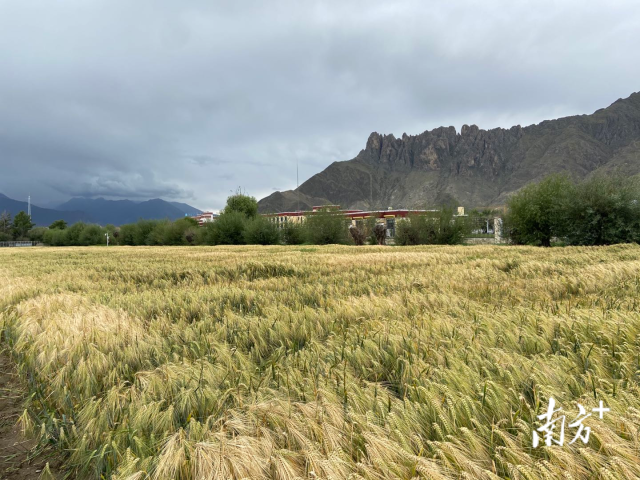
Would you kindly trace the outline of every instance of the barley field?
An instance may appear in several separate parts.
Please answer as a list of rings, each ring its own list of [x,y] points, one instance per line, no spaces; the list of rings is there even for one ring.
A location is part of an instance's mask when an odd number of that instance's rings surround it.
[[[482,246],[450,247],[115,247],[0,249],[0,326],[3,344],[29,390],[20,422],[25,432],[64,459],[59,478],[168,479],[388,479],[640,479],[640,246],[553,248]],[[595,413],[583,422],[592,429],[588,442],[569,443],[575,433],[568,428],[564,445],[532,447],[532,436],[552,396],[571,422],[578,414],[577,402],[590,411],[602,401],[610,410],[600,419]]]

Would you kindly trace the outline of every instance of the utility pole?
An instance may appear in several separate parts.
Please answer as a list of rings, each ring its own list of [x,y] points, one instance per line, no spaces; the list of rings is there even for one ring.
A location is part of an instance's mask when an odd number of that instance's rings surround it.
[[[28,214],[30,221],[31,219],[31,211],[30,194],[28,197]]]
[[[109,232],[105,233],[107,248],[109,246],[109,242],[110,236],[109,238],[109,233],[107,233]]]

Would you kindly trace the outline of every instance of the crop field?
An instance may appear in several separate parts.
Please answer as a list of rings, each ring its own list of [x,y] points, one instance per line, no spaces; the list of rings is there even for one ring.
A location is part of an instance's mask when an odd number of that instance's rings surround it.
[[[28,392],[19,422],[25,432],[62,459],[57,478],[171,479],[265,478],[284,479],[497,479],[640,479],[640,246],[552,248],[484,246],[443,247],[99,247],[0,249],[0,326],[5,356],[13,361]],[[552,396],[567,418],[564,444],[533,446],[532,439]],[[578,416],[578,402],[590,413],[601,402],[610,410],[601,418],[595,413],[583,421],[591,430],[586,445],[568,425]]]

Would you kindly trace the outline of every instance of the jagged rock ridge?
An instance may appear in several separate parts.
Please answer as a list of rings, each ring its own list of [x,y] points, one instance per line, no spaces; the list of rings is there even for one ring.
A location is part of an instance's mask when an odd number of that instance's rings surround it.
[[[442,127],[413,136],[404,135],[400,138],[375,132],[369,136],[365,148],[352,160],[334,163],[302,184],[297,190],[274,193],[258,202],[261,213],[296,209],[298,202],[302,208],[325,203],[336,203],[346,208],[431,207],[454,201],[467,207],[501,206],[511,194],[530,182],[538,180],[550,173],[565,172],[578,179],[599,172],[617,170],[627,174],[640,174],[640,93],[635,93],[589,115],[580,115],[545,121],[536,125],[483,130],[474,125],[464,125],[458,133],[454,127]]]

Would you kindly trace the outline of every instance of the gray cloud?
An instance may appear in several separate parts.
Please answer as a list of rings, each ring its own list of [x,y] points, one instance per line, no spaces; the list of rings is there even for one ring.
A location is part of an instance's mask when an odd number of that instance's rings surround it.
[[[5,0],[0,9],[0,192],[22,199],[28,190],[41,204],[64,200],[75,194],[136,198],[160,197],[191,202],[201,208],[220,208],[229,192],[240,186],[258,198],[271,192],[274,184],[283,189],[295,187],[296,160],[299,164],[301,182],[334,161],[353,158],[364,145],[370,131],[414,134],[437,126],[475,123],[484,128],[528,124],[568,114],[589,113],[639,89],[640,67],[636,52],[640,39],[640,4],[633,1],[590,2],[549,0],[512,2],[336,1],[209,2],[204,0],[180,1],[69,0],[64,2]]]

